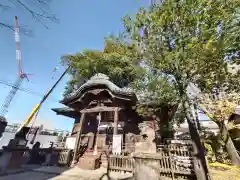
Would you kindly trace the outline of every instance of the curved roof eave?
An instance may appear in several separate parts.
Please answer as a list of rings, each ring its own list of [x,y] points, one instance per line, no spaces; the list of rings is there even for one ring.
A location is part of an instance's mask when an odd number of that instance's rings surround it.
[[[101,76],[99,75],[95,75],[89,80],[79,88],[79,89],[68,95],[62,100],[61,99],[60,103],[64,103],[63,104],[73,100],[80,96],[86,89],[91,87],[104,85],[112,92],[116,94],[120,94],[123,95],[137,98],[134,92],[130,90],[123,89],[117,86],[109,80],[107,76],[106,75],[100,75],[103,76],[105,77],[99,78],[94,77],[97,76]]]
[[[61,108],[52,108],[51,110],[55,112],[57,115],[61,115],[66,116],[73,118],[76,116],[72,114],[79,114],[80,116],[81,113],[76,111],[76,110],[73,109],[68,107],[63,107]]]

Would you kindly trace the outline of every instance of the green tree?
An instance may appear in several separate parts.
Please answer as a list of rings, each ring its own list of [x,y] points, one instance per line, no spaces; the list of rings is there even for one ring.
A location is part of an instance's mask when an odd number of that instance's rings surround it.
[[[134,81],[140,77],[144,71],[141,67],[137,65],[138,61],[141,57],[138,57],[138,52],[135,46],[126,42],[124,42],[119,39],[115,38],[116,39],[110,38],[105,38],[105,43],[104,50],[84,50],[83,52],[70,55],[65,55],[61,58],[63,62],[67,62],[67,64],[71,64],[72,70],[70,73],[72,75],[72,79],[67,85],[66,90],[64,94],[66,94],[74,90],[74,86],[78,87],[88,80],[92,76],[97,73],[102,73],[108,75],[113,83],[114,83],[120,87],[125,87],[131,85]]]
[[[189,1],[166,0],[162,4],[153,6],[149,9],[140,9],[134,18],[126,15],[123,20],[125,24],[126,35],[141,48],[144,62],[149,68],[166,77],[173,85],[178,95],[182,105],[185,116],[189,125],[190,134],[198,150],[195,163],[195,167],[198,179],[207,179],[208,172],[204,155],[204,149],[200,140],[198,130],[196,126],[196,119],[191,109],[193,103],[187,92],[187,88],[190,82],[196,85],[205,93],[211,94],[214,87],[227,91],[234,90],[239,90],[239,83],[236,78],[236,74],[229,73],[228,68],[229,63],[239,63],[239,36],[240,32],[239,25],[239,12],[240,2],[236,0],[232,1],[218,1],[201,0]]]
[[[142,115],[151,117],[154,115],[156,120],[155,124],[159,130],[167,129],[166,130],[172,129],[173,120],[171,123],[164,117],[165,121],[160,121],[160,117],[163,113],[173,109],[172,107],[178,103],[178,99],[176,93],[168,79],[163,76],[160,76],[153,71],[148,69],[144,64],[141,64],[142,58],[140,51],[134,43],[129,43],[124,37],[109,36],[111,37],[105,38],[105,43],[104,50],[85,50],[81,53],[77,53],[72,55],[66,55],[62,57],[63,63],[71,64],[72,68],[71,74],[73,79],[67,83],[64,96],[80,86],[96,73],[103,73],[109,76],[112,82],[121,87],[132,87],[139,97],[139,103],[136,107],[137,111]],[[159,138],[163,132],[157,131],[156,134]]]
[[[228,153],[232,163],[237,165],[240,164],[240,158],[238,153],[235,147],[230,135],[228,131],[229,130],[235,126],[231,123],[225,124],[226,120],[228,120],[230,116],[235,110],[236,106],[237,106],[240,99],[240,96],[236,93],[232,94],[228,93],[229,94],[222,94],[220,98],[219,96],[216,100],[213,96],[205,96],[200,99],[201,104],[203,104],[206,108],[207,112],[211,112],[212,113],[207,115],[218,125],[218,126],[220,130],[220,135]]]
[[[161,133],[167,135],[167,131],[171,137],[171,133],[169,129],[172,129],[173,121],[169,121],[171,116],[161,118],[162,115],[173,109],[178,102],[178,99],[171,83],[169,83],[167,78],[160,76],[153,71],[148,69],[144,64],[141,64],[142,58],[138,48],[134,43],[128,43],[124,37],[119,36],[117,37],[112,36],[105,39],[105,45],[104,50],[86,50],[81,53],[77,53],[72,55],[66,55],[62,57],[63,62],[67,62],[67,64],[71,64],[72,69],[71,73],[73,79],[67,83],[64,95],[68,94],[80,86],[96,73],[103,73],[109,76],[112,82],[121,87],[131,87],[139,97],[139,103],[136,107],[136,110],[142,115],[150,117],[155,119],[156,133],[157,137],[161,137]]]
[[[185,120],[177,113],[176,118],[173,118],[179,103],[179,97],[173,86],[166,77],[156,74],[148,69],[146,70],[146,74],[134,82],[133,89],[134,87],[135,92],[138,96],[138,103],[136,106],[136,110],[141,116],[153,119],[155,123],[155,130],[157,143],[165,139],[163,138],[172,138],[174,134],[173,126],[174,122],[179,124]]]

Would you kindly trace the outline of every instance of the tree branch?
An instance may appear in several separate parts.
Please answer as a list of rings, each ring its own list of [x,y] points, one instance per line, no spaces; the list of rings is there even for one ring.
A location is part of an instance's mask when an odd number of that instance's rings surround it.
[[[57,19],[54,15],[50,15],[50,16],[35,12],[29,8],[26,4],[22,3],[21,0],[15,0],[15,1],[29,12],[30,12],[33,17],[36,18],[40,17],[52,20],[57,20]],[[37,2],[43,2],[41,0]]]
[[[58,20],[54,14],[50,14],[46,9],[48,9],[47,5],[49,5],[50,1],[51,0],[32,0],[32,2],[30,2],[35,4],[29,5],[21,0],[9,0],[10,3],[14,4],[18,8],[22,8],[29,13],[30,13],[33,18],[39,22],[46,28],[48,29],[48,27],[44,22],[44,20],[57,21],[59,21]],[[0,26],[6,28],[13,30],[15,28],[11,25],[7,24],[1,21]],[[0,9],[3,9],[10,8],[12,7],[7,5],[1,4],[0,5]],[[33,7],[33,6],[38,8],[39,10],[39,12],[34,10]],[[26,34],[28,34],[27,32]]]
[[[48,29],[48,26],[44,23],[42,22],[42,18],[44,19],[48,19],[52,21],[57,21],[57,18],[53,15],[46,15],[45,16],[46,12],[42,10],[43,12],[44,13],[39,13],[34,11],[31,9],[25,4],[20,0],[13,0],[16,2],[31,14],[33,18],[34,18],[41,23],[44,27]],[[44,2],[45,5],[47,3],[41,0],[36,0],[40,3]]]

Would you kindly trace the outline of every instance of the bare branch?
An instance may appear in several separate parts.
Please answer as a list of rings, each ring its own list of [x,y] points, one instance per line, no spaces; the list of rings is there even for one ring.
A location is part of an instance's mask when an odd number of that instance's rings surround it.
[[[29,8],[26,4],[23,3],[19,0],[14,0],[17,2],[24,8],[29,12],[30,12],[33,17],[36,18],[40,17],[52,20],[57,20],[57,18],[53,15],[50,16],[35,12]]]
[[[29,37],[33,37],[33,35],[32,31],[27,28],[25,27],[27,26],[22,26],[18,27],[20,28],[20,33]],[[14,31],[14,26],[12,25],[7,24],[2,22],[0,22],[0,28],[6,28],[11,30]]]
[[[48,26],[44,23],[43,22],[44,19],[48,19],[52,21],[57,21],[58,19],[53,15],[44,14],[47,12],[43,13],[39,13],[32,10],[25,4],[21,1],[19,0],[15,0],[15,2],[16,2],[31,14],[33,18],[40,22],[44,27],[48,29]],[[41,0],[39,1],[42,2]]]
[[[9,0],[8,2],[12,3],[13,4],[18,8],[22,8],[29,13],[30,13],[33,18],[37,21],[41,23],[44,27],[48,29],[48,26],[43,22],[46,20],[57,22],[58,20],[54,14],[50,14],[49,3],[50,5],[51,0],[33,0],[28,2],[30,3],[34,3],[29,5],[21,0]],[[0,25],[2,27],[7,28],[13,30],[13,26],[1,22]],[[0,9],[8,8],[12,8],[11,7],[6,5],[0,4]],[[25,31],[28,32],[25,34],[29,34],[29,31]],[[37,8],[39,10],[34,10]]]

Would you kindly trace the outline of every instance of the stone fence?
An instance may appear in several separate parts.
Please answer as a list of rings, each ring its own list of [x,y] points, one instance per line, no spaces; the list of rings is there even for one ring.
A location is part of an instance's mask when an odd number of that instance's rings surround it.
[[[20,167],[25,164],[31,164],[48,165],[50,166],[55,165],[66,166],[70,166],[72,160],[72,156],[73,156],[72,150],[66,149],[55,149],[45,148],[33,149],[21,148],[23,149],[17,148],[19,149],[9,149],[3,150],[1,151],[0,162],[0,167],[1,171],[3,171],[10,168],[16,168]]]

